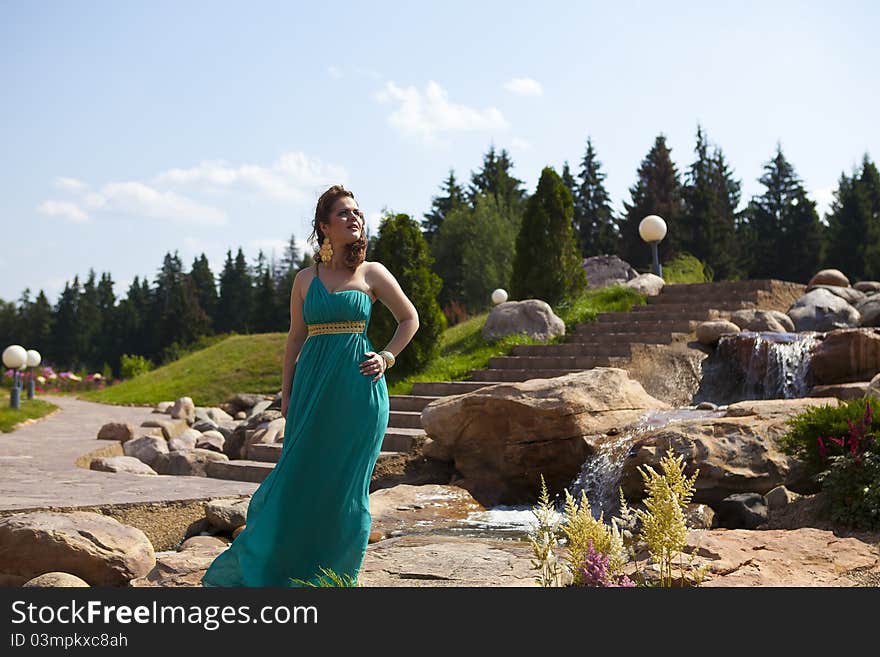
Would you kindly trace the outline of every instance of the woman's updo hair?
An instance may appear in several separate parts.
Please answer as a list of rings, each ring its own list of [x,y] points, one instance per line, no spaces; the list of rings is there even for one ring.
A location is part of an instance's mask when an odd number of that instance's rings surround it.
[[[333,185],[322,194],[317,202],[313,224],[313,230],[308,240],[316,240],[317,246],[314,256],[315,262],[322,262],[320,254],[320,248],[326,236],[320,226],[321,222],[329,223],[332,208],[338,199],[347,196],[354,199],[354,194],[341,185]],[[364,261],[367,243],[364,230],[365,226],[362,221],[360,236],[357,240],[344,245],[343,263],[353,270]]]

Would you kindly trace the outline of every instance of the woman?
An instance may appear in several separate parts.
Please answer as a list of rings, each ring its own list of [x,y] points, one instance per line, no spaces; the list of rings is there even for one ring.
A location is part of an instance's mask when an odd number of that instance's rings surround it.
[[[251,497],[244,529],[207,569],[202,579],[203,586],[295,586],[327,580],[331,572],[349,582],[355,582],[366,551],[372,519],[369,510],[369,486],[388,423],[389,401],[384,373],[419,328],[417,311],[391,273],[379,262],[365,262],[364,214],[358,209],[353,193],[336,184],[323,193],[317,203],[312,235],[322,247],[315,255],[315,264],[298,272],[293,282],[290,304],[291,325],[284,357],[281,412],[286,418],[283,445],[277,464]],[[381,300],[398,320],[398,327],[384,351],[375,352],[366,332],[374,300]]]

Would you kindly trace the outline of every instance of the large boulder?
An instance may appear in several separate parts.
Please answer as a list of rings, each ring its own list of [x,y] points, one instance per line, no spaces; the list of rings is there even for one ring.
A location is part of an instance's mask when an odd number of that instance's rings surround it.
[[[598,255],[583,259],[582,265],[585,271],[589,288],[600,288],[625,283],[630,280],[636,278],[639,274],[631,265],[615,255]]]
[[[124,455],[136,458],[151,467],[162,454],[167,454],[169,450],[167,441],[162,437],[151,435],[144,435],[127,442],[123,444]]]
[[[151,467],[137,458],[125,455],[121,456],[100,457],[93,459],[90,463],[90,470],[117,473],[122,472],[131,474],[146,475],[155,475],[158,473]]]
[[[788,309],[787,313],[792,320],[797,331],[828,331],[840,328],[858,327],[861,320],[859,312],[845,300],[823,288],[816,288],[802,296]]]
[[[196,476],[206,477],[206,466],[209,461],[227,461],[230,459],[224,454],[211,450],[195,448],[169,452],[167,470],[162,474]]]
[[[586,457],[593,452],[595,443],[637,419],[649,409],[667,409],[671,406],[649,395],[638,381],[630,379],[626,371],[620,368],[598,367],[557,377],[491,385],[465,394],[442,397],[428,404],[421,413],[421,424],[432,441],[430,457],[451,460],[464,479],[449,482],[468,490],[483,505],[532,503],[540,490],[540,474],[544,476],[549,490],[559,492],[577,475]]]
[[[803,398],[795,399],[750,400],[730,404],[722,417],[685,419],[637,436],[623,463],[621,484],[627,497],[638,499],[644,495],[643,480],[638,468],[649,465],[659,472],[659,462],[670,445],[676,454],[684,456],[687,477],[699,469],[693,501],[716,505],[729,496],[740,493],[766,493],[780,484],[798,493],[815,493],[816,483],[800,462],[782,451],[779,439],[791,429],[786,420],[810,408],[823,405],[838,406],[839,400],[832,398]]]
[[[833,330],[824,334],[812,351],[811,364],[813,383],[819,385],[864,381],[870,380],[880,369],[880,327]]]
[[[97,435],[97,439],[104,440],[114,440],[124,443],[133,438],[136,434],[136,429],[131,423],[115,422],[111,422],[103,425],[99,430]]]
[[[632,288],[641,294],[648,296],[656,296],[660,294],[665,284],[664,279],[652,273],[644,273],[624,283],[624,286]]]
[[[842,286],[846,287],[850,285],[849,279],[838,269],[823,269],[816,273],[809,282],[807,286],[820,285],[827,285]]]
[[[519,301],[509,301],[498,304],[491,311],[482,330],[482,338],[487,341],[494,341],[506,336],[524,333],[537,340],[547,340],[553,337],[565,334],[565,324],[553,311],[550,305],[541,299],[527,299]]]
[[[805,293],[808,293],[815,289],[824,289],[841,298],[851,305],[855,306],[859,302],[863,301],[868,295],[852,287],[835,285],[813,285],[806,288]]]
[[[700,344],[712,345],[716,344],[722,335],[729,334],[735,334],[741,332],[740,326],[730,321],[724,320],[709,320],[704,321],[697,325],[695,332],[697,340]]]
[[[185,396],[177,399],[170,410],[171,417],[175,419],[184,419],[190,426],[195,420],[195,406],[191,397]]]
[[[853,285],[854,288],[869,295],[872,295],[876,293],[880,292],[880,281],[860,281]]]
[[[92,586],[125,586],[132,579],[146,574],[155,564],[155,554],[151,543],[142,530],[123,524],[111,517],[99,513],[78,511],[65,513],[38,511],[10,516],[0,519],[0,574],[21,577],[29,580],[41,574],[60,571],[78,576]]]
[[[773,332],[786,333],[795,331],[794,323],[788,315],[778,310],[744,309],[740,309],[730,314],[730,321],[744,331],[761,332]]]
[[[873,294],[864,298],[863,300],[858,302],[854,306],[860,315],[860,325],[864,327],[867,326],[880,326],[880,294]]]

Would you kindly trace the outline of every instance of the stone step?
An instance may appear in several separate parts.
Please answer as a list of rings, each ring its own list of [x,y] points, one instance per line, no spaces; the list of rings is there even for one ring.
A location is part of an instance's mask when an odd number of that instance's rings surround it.
[[[426,434],[420,423],[417,428],[393,426],[388,427],[384,436],[381,450],[388,452],[410,452],[415,438]],[[283,447],[283,443],[252,444],[248,449],[247,460],[260,462],[277,463],[280,457]]]
[[[568,369],[572,370],[587,369],[599,366],[607,366],[608,362],[607,356],[594,355],[590,356],[576,356],[508,356],[490,357],[489,364],[489,369],[511,370],[545,370]]]
[[[703,320],[686,319],[642,320],[627,319],[614,321],[609,320],[601,322],[580,324],[576,326],[577,333],[584,334],[598,330],[609,333],[644,333],[677,332],[690,333],[696,324]],[[598,324],[599,329],[593,328]]]
[[[577,369],[493,369],[471,370],[471,375],[475,381],[479,381],[483,380],[497,382],[504,382],[523,381],[538,378],[552,378],[575,372],[579,372],[590,368],[579,368]]]
[[[668,292],[664,290],[659,295],[646,297],[646,304],[686,303],[684,302],[706,303],[714,301],[733,301],[756,302],[758,296],[754,291],[732,292],[711,291],[701,292],[688,291],[672,292]]]
[[[691,301],[685,301],[684,300],[668,300],[664,303],[658,302],[640,306],[634,306],[631,311],[634,313],[654,313],[659,312],[678,313],[682,312],[690,314],[694,310],[701,311],[711,309],[724,309],[735,310],[755,307],[756,302],[748,300],[731,300],[719,299]]]
[[[688,310],[654,310],[639,312],[612,312],[599,314],[596,319],[596,323],[610,323],[627,321],[634,322],[653,322],[677,320],[689,320],[704,321],[710,317],[709,309],[701,309],[697,308]]]
[[[548,345],[548,348],[556,346],[565,347],[579,347],[583,344],[586,349],[590,349],[592,345],[602,346],[609,345],[613,348],[606,355],[629,355],[631,351],[629,345],[633,343],[668,344],[673,341],[672,332],[609,332],[604,329],[608,324],[603,324],[595,331],[582,331],[565,336],[565,343],[558,345]],[[614,353],[614,349],[620,349],[621,353]],[[567,353],[561,353],[557,355],[570,355]]]
[[[212,478],[260,483],[267,477],[274,467],[274,462],[268,462],[249,459],[234,459],[227,461],[208,461],[205,465],[205,471],[207,476]]]
[[[261,483],[269,474],[275,466],[275,462],[266,462],[247,459],[234,459],[229,461],[207,461],[205,470],[208,477],[220,479]],[[378,461],[399,456],[401,452],[393,451],[381,451],[378,457]]]
[[[512,349],[512,356],[607,356],[618,355],[623,356],[630,355],[629,340],[588,338],[581,336],[581,340],[555,344],[515,345]],[[666,335],[667,341],[671,341],[671,337]]]
[[[503,383],[506,381],[497,380],[493,381],[454,381],[414,382],[412,392],[414,395],[435,396],[446,396],[466,393],[484,387],[498,383]]]
[[[429,403],[439,397],[426,395],[389,395],[389,404],[390,410],[397,411],[420,411]]]
[[[247,454],[247,459],[256,461],[276,463],[280,457],[281,452],[283,447],[283,443],[259,443],[249,446]]]
[[[392,426],[398,428],[421,428],[421,423],[420,419],[421,411],[401,411],[391,410],[389,413],[389,417],[388,426]]]
[[[716,290],[721,292],[728,291],[738,291],[749,290],[753,291],[762,290],[766,291],[772,288],[774,284],[784,283],[787,284],[790,282],[774,279],[746,279],[748,280],[730,281],[722,281],[691,283],[685,283],[665,284],[661,293],[693,291],[709,291]]]

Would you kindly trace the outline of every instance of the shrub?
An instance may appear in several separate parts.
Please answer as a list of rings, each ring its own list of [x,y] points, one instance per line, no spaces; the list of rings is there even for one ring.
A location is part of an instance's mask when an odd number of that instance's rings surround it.
[[[791,428],[780,440],[783,451],[805,461],[817,474],[827,466],[827,458],[821,454],[819,437],[842,436],[849,432],[851,423],[859,421],[866,416],[869,401],[866,397],[842,402],[839,406],[823,405],[811,408],[785,421]],[[880,430],[880,419],[872,417],[866,430],[874,439],[869,451],[880,452],[876,438]],[[825,447],[829,455],[844,454],[843,448],[827,441]]]
[[[123,379],[128,379],[151,370],[153,366],[152,362],[140,355],[134,355],[122,354],[120,362],[121,375]]]

